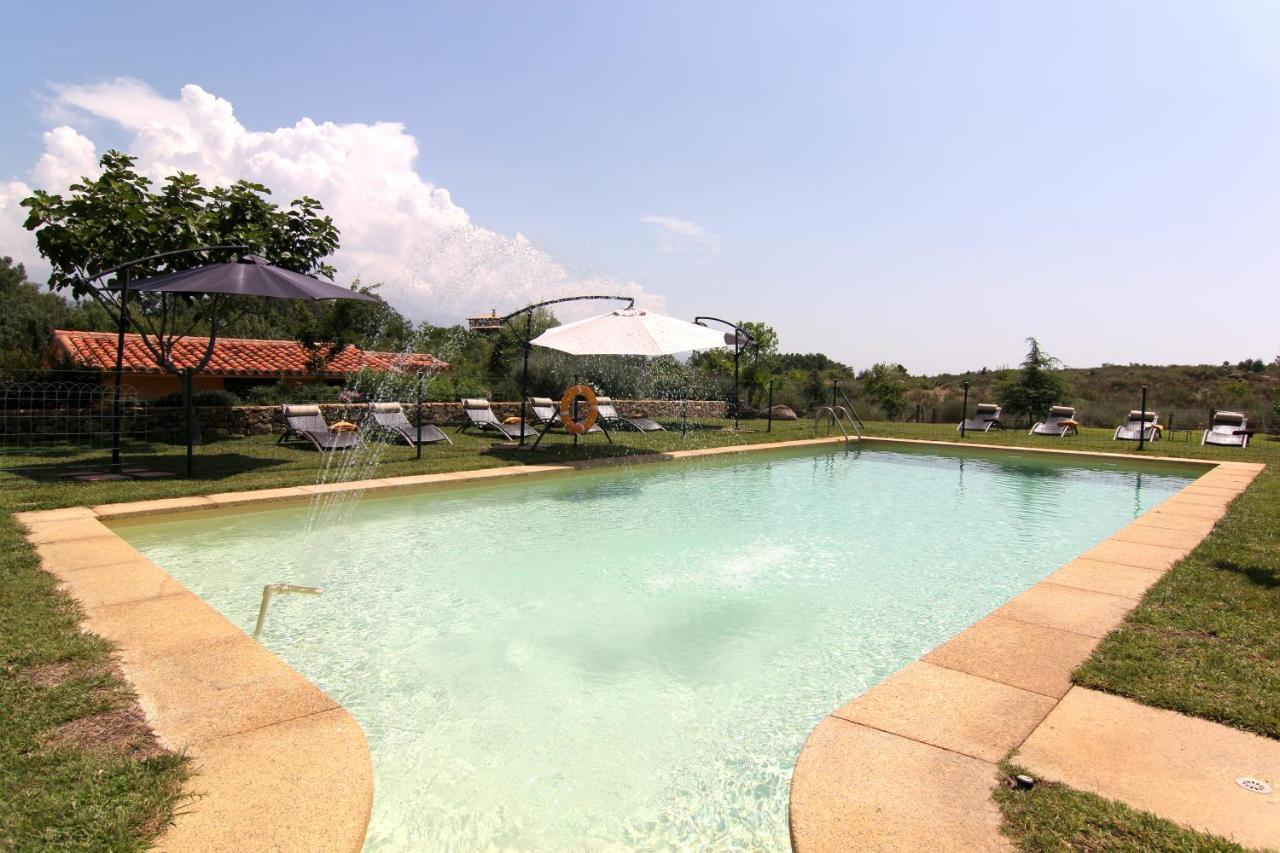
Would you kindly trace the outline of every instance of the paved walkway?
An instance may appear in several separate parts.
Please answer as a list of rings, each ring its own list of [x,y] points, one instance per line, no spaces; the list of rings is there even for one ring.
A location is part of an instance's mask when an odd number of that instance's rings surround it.
[[[1254,844],[1280,829],[1275,797],[1222,790],[1223,773],[1262,775],[1274,784],[1280,775],[1271,759],[1237,760],[1264,739],[1194,719],[1195,736],[1233,751],[1216,764],[1206,761],[1210,751],[1182,749],[1178,739],[1190,736],[1181,716],[1073,687],[1069,678],[1102,638],[1120,624],[1150,586],[1202,540],[1264,465],[1224,462],[1105,541],[960,634],[832,713],[813,730],[798,759],[791,790],[791,834],[795,853],[847,850],[1004,850],[1011,845],[1000,832],[1001,813],[990,795],[998,782],[997,762],[1021,746],[1028,751],[1017,759],[1040,774],[1132,804],[1190,826],[1201,827]],[[1098,708],[1134,706],[1112,727],[1100,725]],[[1126,769],[1140,753],[1146,762],[1131,778]],[[1165,790],[1130,800],[1152,784]],[[1210,815],[1218,803],[1226,804],[1217,819]],[[1146,740],[1135,734],[1146,726]]]
[[[1280,741],[1170,711],[1152,708],[1127,699],[1075,686],[1021,746],[1015,761],[1036,776],[1111,798],[1195,829],[1227,837],[1249,847],[1280,849],[1280,795],[1255,793],[1236,783],[1237,778],[1249,777],[1280,785]]]

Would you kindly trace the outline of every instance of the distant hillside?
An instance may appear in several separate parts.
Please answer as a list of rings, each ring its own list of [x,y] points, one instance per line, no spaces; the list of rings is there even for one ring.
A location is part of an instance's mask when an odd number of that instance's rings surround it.
[[[1055,371],[1067,381],[1069,393],[1061,403],[1076,406],[1083,423],[1094,426],[1115,426],[1129,410],[1139,407],[1140,386],[1148,386],[1148,408],[1160,412],[1163,423],[1172,416],[1175,427],[1207,423],[1211,409],[1246,410],[1257,427],[1280,431],[1280,364],[1255,362],[1238,365],[1155,366],[1151,365],[1105,365],[1093,368],[1069,368]],[[964,374],[945,374],[907,379],[908,418],[947,422],[960,420],[963,381],[970,380],[969,406],[982,402],[1001,402],[993,391],[1000,379],[1015,369]],[[866,399],[859,402],[873,407]]]

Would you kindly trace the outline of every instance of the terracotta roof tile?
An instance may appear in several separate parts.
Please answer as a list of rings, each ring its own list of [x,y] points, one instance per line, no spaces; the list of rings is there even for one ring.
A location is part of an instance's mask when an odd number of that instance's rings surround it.
[[[201,374],[231,377],[306,377],[335,378],[364,369],[438,372],[450,369],[447,363],[429,354],[367,351],[351,346],[344,349],[319,372],[308,369],[308,351],[297,341],[218,338],[212,358]],[[55,359],[67,360],[81,367],[114,370],[117,339],[116,333],[56,330],[50,352]],[[157,364],[139,334],[128,334],[125,339],[124,370],[131,373],[167,373]],[[194,366],[203,354],[208,342],[207,337],[185,337],[176,344],[173,360],[178,368]]]

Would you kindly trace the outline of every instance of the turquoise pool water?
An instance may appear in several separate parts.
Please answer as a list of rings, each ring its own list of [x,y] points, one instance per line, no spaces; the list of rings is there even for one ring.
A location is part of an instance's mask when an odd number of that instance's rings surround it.
[[[366,847],[371,850],[728,848],[786,850],[786,809],[790,772],[805,737],[820,717],[1024,589],[1190,481],[1184,472],[1054,463],[1015,456],[968,458],[892,450],[824,450],[617,469],[360,501],[351,506],[304,507],[186,517],[121,526],[120,534],[247,631],[253,628],[263,584],[283,581],[324,587],[323,597],[281,597],[273,603],[263,642],[353,712],[368,735],[375,767],[375,804]]]

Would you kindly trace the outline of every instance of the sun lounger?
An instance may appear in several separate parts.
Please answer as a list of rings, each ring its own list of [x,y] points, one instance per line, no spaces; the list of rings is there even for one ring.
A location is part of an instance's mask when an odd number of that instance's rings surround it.
[[[378,428],[383,432],[404,440],[409,446],[416,446],[420,440],[423,445],[443,441],[453,444],[450,438],[435,425],[423,423],[420,428],[408,420],[400,403],[396,402],[372,403],[369,409],[370,417]]]
[[[354,431],[333,431],[326,422],[318,405],[302,405],[284,404],[281,409],[287,427],[276,444],[282,444],[291,437],[295,437],[307,440],[319,451],[333,451],[353,448],[359,444],[358,434]]]
[[[1248,425],[1248,418],[1245,413],[1226,411],[1219,411],[1214,413],[1210,428],[1204,432],[1202,439],[1202,445],[1206,444],[1247,448],[1250,436]]]
[[[1002,411],[1001,405],[987,403],[981,403],[976,406],[974,418],[964,420],[962,425],[957,426],[957,431],[963,427],[964,432],[973,431],[987,431],[993,428],[999,430],[1003,429],[1000,419]]]
[[[1052,406],[1044,422],[1037,422],[1031,429],[1028,435],[1039,435],[1061,437],[1077,432],[1077,424],[1075,420],[1076,408],[1067,406]]]
[[[664,427],[651,419],[643,417],[624,417],[620,415],[610,397],[599,396],[597,400],[597,405],[599,420],[610,426],[623,423],[638,431],[646,432],[653,431],[665,431]]]
[[[531,426],[524,424],[504,424],[496,416],[492,410],[490,402],[484,399],[465,398],[461,400],[466,421],[458,431],[462,433],[474,427],[482,432],[491,430],[499,433],[508,441],[518,441],[522,433],[526,437],[533,437],[538,434]]]
[[[563,426],[557,402],[550,398],[540,397],[530,397],[527,402],[535,424],[555,428]],[[602,431],[601,427],[594,423],[588,433],[598,433]]]
[[[1161,428],[1158,423],[1159,416],[1158,412],[1131,410],[1128,415],[1126,423],[1116,429],[1113,440],[1131,440],[1136,441],[1141,438],[1146,441],[1154,441],[1160,438]]]

